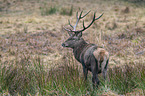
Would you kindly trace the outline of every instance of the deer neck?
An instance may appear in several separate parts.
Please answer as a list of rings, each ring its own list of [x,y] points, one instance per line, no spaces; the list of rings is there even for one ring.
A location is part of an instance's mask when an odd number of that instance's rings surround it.
[[[80,62],[80,56],[82,52],[88,45],[88,43],[86,43],[82,38],[82,41],[77,45],[79,46],[74,47],[73,50],[74,55],[76,59]]]

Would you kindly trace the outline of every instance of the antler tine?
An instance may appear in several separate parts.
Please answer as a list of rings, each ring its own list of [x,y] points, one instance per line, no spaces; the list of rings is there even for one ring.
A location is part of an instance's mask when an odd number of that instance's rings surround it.
[[[84,18],[91,10],[90,11],[86,13],[86,14],[82,16],[83,11],[82,10],[80,14],[78,18],[78,11],[76,14],[77,20],[75,25],[73,26],[74,30],[73,31],[77,30],[76,29],[76,27],[80,19]]]
[[[83,21],[83,28],[85,28],[84,19]]]
[[[77,10],[76,17],[78,20],[78,12]]]
[[[81,19],[85,17],[85,16],[91,12],[91,10],[89,11],[83,16],[81,16]],[[83,11],[82,10],[82,12],[83,12]]]
[[[102,17],[104,13],[103,13],[97,18],[94,19],[97,20]],[[95,13],[96,13],[96,12],[95,11]]]
[[[83,10],[82,10],[79,17],[78,18],[79,20],[82,19],[81,16],[83,12]]]
[[[84,18],[87,14],[89,14],[91,10],[89,11],[84,15],[82,16],[83,11],[82,10],[79,16],[78,17],[78,13],[77,11],[76,16],[77,20],[75,25],[73,25],[75,26],[71,25],[70,20],[68,20],[69,24],[73,29],[73,30],[65,28],[65,27],[63,28],[67,31],[74,32],[76,29],[76,27],[80,19]]]
[[[63,26],[64,29],[69,32],[73,30],[66,28]]]
[[[95,18],[96,12],[94,12],[94,16],[93,19],[90,24],[89,24],[86,28],[83,20],[83,29],[81,30],[77,30],[79,31],[72,30],[72,32],[79,33],[77,32],[81,32],[85,30],[91,26],[95,20],[97,20],[102,17],[104,13],[102,13],[99,17]]]
[[[71,25],[70,20],[68,20],[69,24],[73,29],[74,27],[75,26]]]

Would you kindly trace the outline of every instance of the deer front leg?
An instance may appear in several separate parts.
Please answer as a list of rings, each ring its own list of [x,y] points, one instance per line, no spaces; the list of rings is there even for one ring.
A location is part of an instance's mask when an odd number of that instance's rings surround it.
[[[87,80],[88,69],[84,66],[83,67],[83,71],[85,80]]]

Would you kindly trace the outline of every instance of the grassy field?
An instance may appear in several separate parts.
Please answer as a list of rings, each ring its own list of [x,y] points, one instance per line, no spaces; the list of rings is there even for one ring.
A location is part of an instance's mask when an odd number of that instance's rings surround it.
[[[113,96],[121,95],[134,96],[144,96],[145,92],[145,0],[76,0],[7,0],[0,0],[0,95],[31,96],[55,95],[70,96],[94,96],[98,95]],[[76,21],[75,15],[77,11],[79,12],[84,9],[84,13],[91,10],[91,12],[85,19],[85,25],[89,24],[92,19],[94,11],[97,11],[96,17],[103,13],[105,14],[89,28],[83,32],[83,37],[87,42],[96,44],[103,47],[109,51],[110,55],[110,60],[109,64],[107,81],[105,83],[103,80],[101,74],[99,76],[101,83],[98,89],[93,90],[92,86],[91,77],[91,73],[89,73],[89,77],[87,81],[84,81],[83,77],[82,68],[81,64],[77,62],[73,56],[71,49],[64,48],[60,45],[70,36],[63,30],[63,26],[68,26],[68,18],[74,25]],[[77,28],[78,29],[82,28],[82,21],[81,21]]]

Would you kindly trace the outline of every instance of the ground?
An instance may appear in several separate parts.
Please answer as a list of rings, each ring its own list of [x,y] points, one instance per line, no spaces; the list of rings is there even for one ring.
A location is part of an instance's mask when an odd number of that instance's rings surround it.
[[[90,28],[83,32],[83,37],[87,42],[96,44],[103,47],[110,52],[110,60],[109,67],[111,68],[115,66],[121,66],[127,64],[125,63],[131,64],[130,63],[134,65],[140,62],[145,62],[145,5],[144,1],[140,3],[136,2],[131,2],[134,0],[113,0],[109,1],[105,0],[61,0],[30,0],[32,1],[26,0],[1,0],[0,3],[0,53],[1,61],[4,62],[13,60],[24,55],[29,55],[33,57],[38,56],[42,59],[45,64],[50,68],[53,66],[58,66],[58,63],[62,61],[66,57],[69,52],[69,54],[73,51],[70,49],[64,48],[60,45],[69,37],[66,31],[64,31],[63,26],[68,26],[68,19],[70,20],[72,25],[74,25],[76,21],[76,17],[75,16],[77,11],[79,12],[83,10],[83,14],[91,9],[91,13],[84,19],[86,27],[92,19],[93,14],[96,10],[96,16],[98,16],[103,13],[104,13],[102,17],[93,24]],[[82,28],[82,22],[81,20],[77,28],[78,29]],[[77,61],[76,64],[81,65]],[[72,14],[68,13],[72,11]]]

